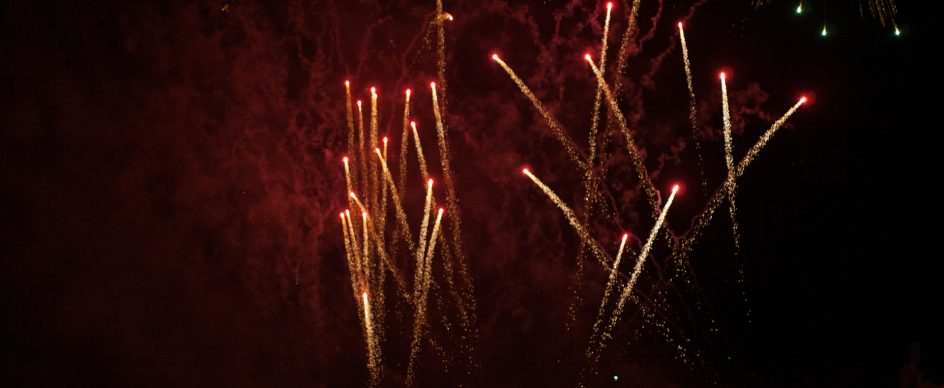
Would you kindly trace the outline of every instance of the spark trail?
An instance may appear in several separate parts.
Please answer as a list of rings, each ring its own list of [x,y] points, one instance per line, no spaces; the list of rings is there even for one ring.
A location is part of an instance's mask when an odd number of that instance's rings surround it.
[[[525,168],[521,172],[533,181],[533,183],[538,186],[553,203],[561,210],[565,217],[578,234],[581,240],[585,242],[591,248],[601,265],[607,269],[613,268],[607,261],[607,256],[600,246],[590,235],[584,226],[580,223],[575,214],[559,197],[552,189],[531,173],[529,169]]]
[[[357,163],[357,150],[355,147],[355,130],[352,105],[352,100],[350,88],[350,81],[344,81],[345,89],[345,97],[346,119],[348,130],[348,151],[355,164]],[[357,177],[353,177],[355,183],[357,181]],[[350,186],[351,180],[349,176],[348,181]],[[348,191],[352,190],[349,186]]]
[[[598,310],[597,317],[593,325],[590,343],[586,352],[586,355],[589,359],[592,355],[592,347],[595,339],[598,335],[600,325],[602,322],[607,302],[613,287],[617,279],[618,269],[629,234],[628,233],[623,235],[618,251],[605,288],[601,304]]]
[[[682,22],[678,22],[679,33],[682,51],[684,66],[689,96],[689,119],[691,127],[693,141],[695,145],[696,153],[703,192],[707,192],[707,181],[704,171],[704,165],[701,147],[700,137],[698,132],[697,119],[697,107],[694,89],[688,50]]]
[[[459,273],[463,282],[463,289],[459,290],[455,287],[450,287],[457,302],[461,322],[465,335],[472,335],[472,324],[473,319],[471,312],[474,308],[474,299],[472,295],[472,289],[471,278],[468,273],[467,265],[461,240],[461,221],[459,215],[458,200],[455,193],[455,189],[450,162],[450,154],[448,148],[447,134],[445,128],[437,95],[437,86],[435,82],[430,83],[434,116],[436,123],[438,146],[440,154],[440,163],[446,190],[446,203],[451,215],[450,219],[452,248],[458,261]]]
[[[403,122],[400,146],[398,186],[400,189],[399,196],[402,198],[405,194],[406,186],[407,164],[407,158],[409,142],[410,107],[411,89],[405,89],[405,97],[403,117]]]
[[[517,75],[497,54],[493,54],[491,58],[502,67],[524,95],[529,99],[533,106],[541,115],[544,119],[547,126],[550,128],[557,139],[563,146],[570,159],[574,163],[582,170],[587,169],[586,163],[583,161],[579,151],[572,139],[567,134],[561,125],[548,111],[523,81]]]
[[[734,176],[728,176],[724,184],[718,188],[708,201],[704,209],[694,220],[691,228],[680,241],[676,247],[674,255],[677,260],[684,260],[694,243],[708,225],[715,211],[726,196],[728,190],[727,186],[740,177],[755,158],[787,120],[791,117],[800,106],[807,102],[807,98],[803,97],[795,104],[768,129],[757,141],[737,165]]]
[[[422,281],[419,288],[418,299],[416,303],[413,338],[410,351],[407,370],[407,386],[412,385],[414,377],[414,365],[416,357],[420,349],[420,342],[425,321],[427,299],[429,286],[431,282],[431,261],[435,253],[436,242],[439,236],[441,221],[445,209],[440,208],[431,234],[429,240],[428,251],[423,255],[422,268],[417,271],[421,273]]]
[[[411,121],[410,125],[412,130],[413,137],[417,154],[418,161],[420,168],[421,174],[424,180],[429,179],[427,164],[425,158],[421,142],[416,126],[415,122]]]
[[[370,379],[371,386],[376,386],[379,382],[381,371],[380,354],[380,350],[374,334],[371,310],[368,297],[368,293],[366,291],[362,293],[365,329],[366,335],[366,341],[368,345],[368,350]]]
[[[381,154],[379,149],[375,150],[380,159],[384,178],[390,188],[389,192],[392,198],[396,217],[402,234],[403,239],[407,242],[408,248],[411,251],[415,250],[412,241],[412,235],[400,197],[392,180],[392,176],[389,171],[386,161]]]
[[[720,76],[722,92],[723,130],[725,158],[727,170],[727,174],[730,178],[734,173],[733,152],[730,112],[726,82],[726,74],[721,71]],[[735,254],[740,254],[740,239],[736,214],[736,204],[735,200],[736,186],[736,179],[726,179],[727,195],[732,225],[732,229],[735,246]]]
[[[679,188],[679,186],[675,185],[659,216],[639,254],[638,258],[631,276],[627,284],[623,290],[608,324],[602,333],[599,341],[599,346],[592,360],[595,363],[599,356],[599,353],[605,348],[607,340],[611,338],[611,333],[622,314],[623,307],[629,298],[636,283],[642,271],[643,265],[651,248],[652,244],[661,228],[665,218]]]
[[[634,167],[641,185],[646,193],[654,213],[658,206],[655,190],[649,177],[640,152],[629,130],[628,125],[612,94],[607,85],[600,70],[595,66],[590,55],[586,53],[585,58],[595,75],[600,86],[609,104],[609,111],[615,118],[625,139],[628,152],[632,158]]]

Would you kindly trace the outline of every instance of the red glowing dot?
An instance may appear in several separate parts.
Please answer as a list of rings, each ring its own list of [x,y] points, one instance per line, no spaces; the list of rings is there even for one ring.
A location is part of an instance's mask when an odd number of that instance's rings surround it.
[[[622,237],[623,241],[624,240],[628,239],[629,235],[629,233],[624,233],[624,235]]]
[[[379,147],[375,147],[375,152],[377,152],[379,154],[381,151]]]
[[[429,179],[428,182],[428,184],[430,187],[433,186],[433,179]]]
[[[722,71],[721,73],[720,71],[719,77],[721,80],[725,80],[726,78],[726,73]]]
[[[370,90],[371,94],[376,94],[376,89],[375,87],[371,87]]]
[[[522,171],[523,174],[528,175],[529,173],[529,169],[527,168],[523,168]]]
[[[385,142],[385,145],[388,141],[388,137],[386,136],[384,136],[382,140],[384,144]]]
[[[411,89],[407,88],[405,91],[406,96],[407,95],[410,95],[411,93]]]
[[[439,209],[439,213],[440,215],[444,212],[444,208],[440,207]]]
[[[350,82],[347,80],[345,80],[344,83],[346,87],[349,87],[350,86]]]
[[[340,212],[339,215],[342,220],[344,217],[344,212]]]
[[[362,217],[365,218],[367,218],[367,212],[365,211],[362,212]],[[366,293],[365,294],[366,296]]]
[[[410,124],[410,125],[414,127],[416,126],[416,122],[415,121],[411,121]]]
[[[498,61],[499,59],[498,55],[493,53],[491,56],[491,59],[495,61]]]
[[[430,82],[430,87],[434,89],[436,88],[436,83],[434,82]]]
[[[613,5],[613,3],[612,2],[608,2],[607,5],[607,9],[610,10],[612,9]]]
[[[590,54],[588,53],[587,52],[584,56],[585,60],[589,61],[587,62],[592,62],[592,58]]]
[[[675,185],[674,185],[672,190],[673,194],[677,192],[679,190],[680,186],[677,184]]]
[[[807,102],[807,98],[806,96],[802,96],[799,101],[802,105],[803,104]]]
[[[680,20],[678,23],[678,28],[681,29],[683,28],[683,24]]]
[[[362,101],[361,100],[357,100],[356,103],[358,106],[359,108],[362,104]]]
[[[348,164],[349,158],[346,156],[345,155],[342,159],[344,164]]]

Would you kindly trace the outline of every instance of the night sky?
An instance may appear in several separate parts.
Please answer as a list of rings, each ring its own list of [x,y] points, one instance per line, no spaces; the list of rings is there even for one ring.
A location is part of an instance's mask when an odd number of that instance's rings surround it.
[[[852,1],[829,2],[825,15],[830,35],[822,38],[823,1],[804,1],[805,13],[795,14],[796,2],[778,1],[756,10],[748,1],[643,1],[618,100],[642,149],[652,183],[665,196],[675,182],[683,185],[665,224],[681,236],[725,177],[719,71],[728,72],[736,159],[803,94],[811,100],[794,115],[737,183],[742,251],[736,257],[727,205],[721,206],[687,260],[697,287],[673,281],[670,249],[657,242],[638,286],[642,295],[666,294],[650,319],[631,301],[598,364],[598,375],[586,375],[585,349],[608,273],[588,256],[577,284],[579,238],[558,209],[519,171],[526,165],[580,214],[583,177],[526,98],[489,55],[496,52],[523,78],[580,147],[585,149],[596,82],[581,55],[599,52],[604,1],[445,1],[446,70],[445,118],[475,305],[474,337],[460,339],[445,286],[433,289],[430,335],[443,349],[424,347],[417,361],[417,386],[617,386],[893,386],[916,381],[944,385],[944,330],[938,200],[940,69],[934,62],[933,10],[899,1],[900,38]],[[0,372],[1,386],[367,386],[366,349],[348,273],[338,213],[347,206],[341,157],[347,153],[343,80],[350,80],[355,98],[369,99],[369,86],[379,88],[381,128],[398,152],[404,88],[413,88],[413,110],[435,178],[440,179],[428,82],[436,80],[435,1],[355,1],[217,2],[8,2],[0,6]],[[631,249],[637,253],[654,221],[620,136],[611,125],[604,161],[608,212],[591,217],[591,234],[613,256],[623,232],[632,233]],[[382,386],[403,386],[411,325],[412,308],[389,292]],[[688,98],[676,24],[684,19],[692,66],[707,192],[703,187],[688,114]],[[419,222],[424,191],[411,148],[406,208],[414,229]],[[607,79],[613,71],[630,4],[616,1],[609,38]]]

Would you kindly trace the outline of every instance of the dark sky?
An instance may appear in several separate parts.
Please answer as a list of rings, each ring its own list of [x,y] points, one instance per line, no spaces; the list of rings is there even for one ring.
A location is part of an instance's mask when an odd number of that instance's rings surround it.
[[[265,3],[253,1],[146,3],[12,1],[0,6],[0,307],[0,386],[366,386],[365,352],[348,276],[337,214],[345,203],[340,157],[346,152],[342,81],[349,78],[360,99],[373,84],[380,90],[382,127],[398,130],[403,88],[416,89],[413,108],[432,162],[436,162],[427,82],[436,78],[435,41],[426,29],[435,3],[354,1]],[[933,13],[912,2],[900,2],[899,39],[850,1],[828,3],[829,37],[822,39],[823,2],[806,2],[808,11],[799,17],[782,0],[756,11],[747,1],[709,1],[696,3],[643,1],[621,101],[646,158],[654,186],[665,193],[677,181],[684,186],[665,224],[682,234],[724,175],[718,70],[728,70],[737,156],[802,94],[812,97],[739,180],[738,204],[743,250],[735,258],[727,207],[721,207],[689,259],[698,288],[660,281],[672,259],[664,246],[655,249],[639,286],[643,294],[665,289],[664,319],[644,319],[632,303],[600,362],[601,375],[584,381],[590,386],[891,386],[907,366],[937,384],[944,384],[944,345],[937,195],[939,72],[931,59]],[[418,383],[428,386],[573,386],[585,363],[583,355],[606,275],[593,260],[587,260],[575,322],[569,320],[579,239],[560,213],[519,171],[527,164],[570,205],[581,201],[581,177],[534,110],[489,55],[496,51],[519,73],[582,147],[586,142],[594,84],[581,53],[598,50],[604,6],[600,1],[445,1],[455,20],[447,25],[447,115],[452,159],[477,310],[472,367],[460,359],[443,361],[428,346],[419,357]],[[606,185],[613,208],[591,221],[593,235],[613,254],[622,231],[633,232],[635,252],[653,222],[620,139],[608,147]],[[688,101],[675,23],[686,17],[708,194],[703,189],[688,119]],[[401,386],[409,328],[390,324],[383,385]],[[609,72],[613,70],[628,5],[617,1],[610,33]],[[407,200],[411,222],[418,222],[422,182],[412,164]],[[455,333],[435,324],[430,334],[456,355]],[[411,312],[407,305],[390,303],[390,316]],[[737,278],[739,261],[745,270],[745,299]]]

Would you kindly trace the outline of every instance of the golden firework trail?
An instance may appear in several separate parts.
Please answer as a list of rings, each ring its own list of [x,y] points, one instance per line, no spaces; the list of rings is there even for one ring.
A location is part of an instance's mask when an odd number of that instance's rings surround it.
[[[357,206],[362,212],[366,212],[367,208],[364,205],[359,199],[357,195],[352,191],[348,195],[350,199],[352,199]]]
[[[365,328],[368,347],[368,364],[370,375],[371,385],[375,387],[379,382],[382,366],[380,360],[380,351],[378,342],[375,338],[370,304],[369,303],[368,294],[365,290],[362,295]]]
[[[524,95],[529,99],[536,111],[538,111],[544,119],[547,126],[550,128],[557,139],[563,146],[570,159],[579,167],[581,171],[587,169],[586,163],[583,161],[579,151],[572,139],[567,134],[561,125],[549,112],[537,98],[524,82],[517,75],[497,54],[492,54],[491,58],[502,67]]]
[[[654,210],[658,208],[657,200],[655,190],[649,178],[647,170],[642,159],[641,155],[629,129],[626,121],[604,79],[600,70],[595,66],[590,55],[586,54],[585,59],[590,65],[609,104],[609,112],[614,115],[626,142],[627,149],[633,161],[634,167],[641,185],[646,193],[650,203]]]
[[[360,283],[356,277],[357,271],[356,272],[357,265],[354,257],[352,254],[352,250],[351,235],[350,237],[348,222],[345,216],[345,212],[341,212],[340,215],[344,240],[348,269],[350,274],[353,293],[355,300],[357,299],[357,292]]]
[[[452,249],[458,262],[458,270],[463,282],[463,288],[460,290],[455,287],[450,287],[458,303],[456,305],[458,309],[461,322],[465,335],[471,335],[474,305],[475,301],[471,293],[472,288],[471,279],[468,273],[467,265],[461,240],[461,220],[459,214],[458,200],[455,194],[455,188],[451,170],[447,136],[437,95],[437,86],[435,82],[430,82],[434,117],[436,122],[438,146],[440,154],[440,163],[446,189],[446,203],[451,215],[450,220]],[[443,252],[450,252],[447,248]]]
[[[392,198],[396,217],[402,234],[403,239],[407,242],[409,251],[413,251],[414,247],[412,241],[412,235],[401,200],[392,180],[392,176],[389,171],[387,164],[385,160],[378,149],[376,152],[381,161],[382,169],[384,178],[390,188],[389,192]]]
[[[428,240],[427,239],[427,230],[431,216],[432,202],[432,195],[433,179],[428,179],[426,198],[423,217],[421,221],[420,236],[419,234],[418,248],[415,252],[417,269],[415,272],[414,287],[414,300],[418,299],[419,289],[419,284],[421,284],[423,280],[423,258]]]
[[[368,208],[374,210],[379,205],[378,200],[378,190],[379,166],[377,162],[366,153],[370,151],[365,150],[364,157],[368,159],[368,190],[366,191]],[[369,132],[369,143],[373,148],[378,142],[378,110],[377,103],[378,97],[375,86],[370,88],[371,98]]]
[[[629,234],[627,233],[622,236],[621,242],[606,285],[604,291],[603,297],[592,330],[590,345],[587,350],[586,354],[589,359],[592,355],[593,339],[597,337],[599,332],[599,327],[602,322],[607,302],[613,287],[617,279],[618,269]]]
[[[608,324],[603,331],[599,340],[599,346],[597,350],[591,353],[598,355],[591,361],[595,361],[599,354],[606,347],[606,342],[611,336],[612,331],[622,314],[623,307],[630,296],[637,280],[641,272],[645,261],[651,248],[652,244],[661,228],[665,218],[679,188],[679,186],[675,185],[659,216],[639,254],[638,258],[631,276],[627,284],[623,290]]]
[[[794,113],[801,106],[807,102],[807,98],[803,97],[795,104],[768,129],[755,143],[738,164],[733,176],[728,176],[724,184],[715,191],[703,210],[695,219],[692,227],[678,243],[675,250],[676,260],[684,259],[703,230],[709,224],[714,212],[726,196],[728,191],[728,185],[740,177],[773,136]]]
[[[720,76],[722,92],[723,130],[725,157],[728,177],[734,175],[733,148],[732,141],[730,111],[726,82],[726,74],[721,71]],[[729,210],[732,226],[736,254],[740,254],[740,240],[736,211],[735,193],[736,193],[736,179],[726,179],[727,195],[729,206]]]
[[[357,158],[355,145],[356,137],[353,114],[351,93],[350,88],[350,81],[346,80],[344,83],[345,87],[345,97],[346,119],[348,130],[348,151],[356,166]],[[356,175],[353,180],[356,182]],[[348,191],[352,190],[349,186]],[[350,178],[348,180],[350,183]]]
[[[414,326],[414,330],[407,370],[407,385],[412,385],[414,374],[413,370],[416,356],[420,349],[420,342],[422,335],[422,330],[425,325],[426,303],[428,295],[428,291],[431,281],[431,261],[435,252],[436,242],[439,236],[441,221],[444,212],[444,208],[440,208],[429,239],[428,251],[423,256],[421,267],[418,271],[421,272],[421,284],[414,289],[418,289],[418,300],[416,304]]]
[[[632,37],[636,30],[637,24],[638,13],[640,6],[640,0],[633,0],[627,20],[627,28],[622,35],[620,47],[617,54],[617,65],[615,71],[614,90],[618,95],[622,90],[623,77],[622,75],[625,69]]]
[[[424,180],[429,179],[428,169],[419,135],[414,120],[409,123],[411,127],[419,164],[421,174]]]
[[[589,152],[588,163],[591,167],[594,163],[596,149],[596,135],[599,123],[599,119],[602,95],[602,90],[598,84],[595,96],[592,114],[590,130],[588,144],[589,142]],[[611,13],[613,6],[613,2],[608,2],[607,7],[604,25],[599,64],[598,66],[601,70],[601,74],[605,74],[605,68],[609,26],[610,26]]]
[[[367,155],[367,143],[365,138],[363,109],[361,100],[357,100],[356,102],[358,113],[357,119],[358,135],[358,145],[357,160],[360,164],[360,168],[356,173],[359,178],[360,184],[357,188],[359,192],[364,193],[368,183],[367,176],[368,166],[368,162],[365,156]]]
[[[689,117],[692,133],[692,138],[695,145],[700,177],[703,191],[707,192],[707,180],[704,173],[704,165],[698,131],[697,120],[697,107],[694,89],[688,50],[682,22],[678,22],[679,33],[682,50],[684,67],[689,95]]]
[[[559,197],[555,192],[526,168],[521,172],[533,181],[545,194],[562,212],[568,221],[578,234],[579,237],[591,248],[601,265],[607,269],[612,269],[611,265],[607,263],[606,254],[599,245],[590,235],[584,226],[580,223],[575,214]]]
[[[405,194],[407,170],[407,157],[409,141],[410,106],[411,89],[405,89],[405,94],[402,131],[401,136],[399,162],[399,175],[398,186],[400,190],[399,194],[402,198]]]

